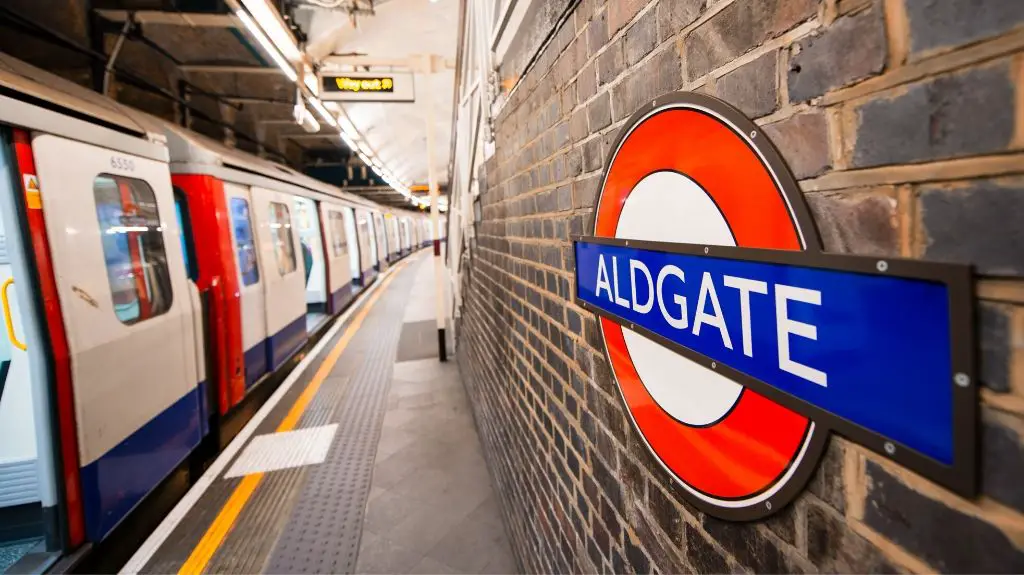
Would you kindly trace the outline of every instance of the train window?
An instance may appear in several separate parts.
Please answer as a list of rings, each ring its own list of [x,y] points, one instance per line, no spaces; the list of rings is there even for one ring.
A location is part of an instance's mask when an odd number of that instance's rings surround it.
[[[259,282],[259,272],[249,210],[249,204],[246,199],[234,197],[230,202],[231,214],[234,234],[237,246],[237,256],[244,286],[249,286]]]
[[[347,252],[347,239],[345,233],[343,215],[339,212],[331,210],[328,213],[331,232],[333,256],[337,257],[341,257]]]
[[[175,208],[183,256],[186,270],[190,279],[194,282],[198,280],[198,261],[195,255],[193,241],[192,228],[188,209],[187,198],[182,190],[178,187],[174,187]]]
[[[279,273],[283,276],[296,270],[296,261],[293,241],[292,226],[289,209],[286,204],[275,202],[270,202],[270,228],[274,245],[274,251]]]
[[[142,180],[105,174],[100,174],[94,181],[94,195],[102,245],[115,314],[122,323],[130,325],[162,314],[171,307],[172,293],[165,252],[163,234],[154,193],[151,187]]]

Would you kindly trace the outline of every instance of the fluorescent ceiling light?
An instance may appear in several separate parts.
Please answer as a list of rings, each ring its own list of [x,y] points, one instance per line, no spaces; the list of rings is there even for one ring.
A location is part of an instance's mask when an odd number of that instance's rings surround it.
[[[331,112],[325,108],[323,103],[316,96],[311,96],[308,101],[314,109],[330,126],[337,128],[338,126],[337,120]]]
[[[358,137],[359,133],[352,122],[348,119],[346,115],[341,114],[337,117],[342,130],[346,132],[354,140],[360,139]]]
[[[235,14],[264,50],[284,73],[289,80],[293,82],[297,81],[298,76],[294,68],[271,43],[248,14],[243,10],[237,10]]]
[[[307,72],[304,76],[304,82],[306,86],[314,96],[318,96],[320,89],[319,82],[317,76],[314,74]]]
[[[339,133],[342,139],[350,151],[356,151],[357,147],[354,141],[343,131],[339,130]]]
[[[270,7],[265,0],[241,0],[244,6],[263,30],[280,52],[291,62],[299,62],[302,58],[301,53],[295,44],[290,33],[284,26],[276,10]]]

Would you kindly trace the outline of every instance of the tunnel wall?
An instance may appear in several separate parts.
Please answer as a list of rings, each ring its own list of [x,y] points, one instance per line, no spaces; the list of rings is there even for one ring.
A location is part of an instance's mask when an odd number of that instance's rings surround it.
[[[458,358],[520,562],[531,572],[717,572],[743,569],[758,572],[1023,571],[1024,567],[1024,116],[1024,3],[999,0],[661,0],[581,1],[574,7],[495,117],[495,153],[481,168],[480,214],[463,281],[464,302],[458,324]],[[591,232],[593,204],[610,144],[627,117],[656,95],[681,89],[710,93],[731,102],[762,125],[797,175],[828,251],[964,262],[975,264],[981,388],[979,409],[981,496],[966,500],[835,435],[815,475],[796,502],[765,522],[729,523],[710,518],[685,502],[673,482],[648,453],[626,415],[602,352],[595,317],[571,303],[572,261],[570,235]]]

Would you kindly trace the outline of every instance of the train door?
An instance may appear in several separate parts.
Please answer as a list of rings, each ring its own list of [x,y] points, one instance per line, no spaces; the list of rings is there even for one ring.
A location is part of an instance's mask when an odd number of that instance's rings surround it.
[[[340,208],[321,202],[319,208],[328,244],[327,248],[328,272],[328,291],[330,295],[330,313],[338,313],[352,299],[357,292],[351,273],[349,255],[350,246],[346,232],[344,217]]]
[[[375,225],[372,212],[364,212],[364,213],[367,224],[367,235],[370,248],[370,258],[373,272],[375,273],[380,271],[380,255],[377,240]]]
[[[378,256],[378,270],[383,271],[387,268],[388,262],[388,249],[383,217],[379,212],[372,212]]]
[[[410,223],[408,218],[402,218],[400,222],[401,226],[400,227],[402,238],[403,253],[409,253],[411,250]]]
[[[390,253],[395,260],[400,259],[401,255],[401,247],[399,235],[397,218],[392,214],[390,213],[385,215],[388,232],[388,237],[390,249]]]
[[[302,257],[304,268],[306,312],[306,330],[311,333],[327,318],[328,287],[327,283],[328,263],[324,250],[324,244],[319,213],[315,202],[307,197],[295,196],[293,200],[299,240],[302,251]]]
[[[20,219],[17,196],[22,194],[22,181],[10,142],[10,132],[0,129],[4,137],[0,154],[0,294],[3,325],[0,329],[0,572],[4,572],[41,542],[47,529],[44,523],[44,508],[56,509],[56,488],[53,467],[55,451],[48,432],[46,412],[51,404],[43,361],[45,356],[37,337],[28,337],[29,332],[42,333],[33,298],[33,281],[28,271],[29,247],[23,239],[25,223]]]
[[[175,207],[167,163],[42,134],[32,141],[55,280],[67,337],[78,437],[81,491],[89,540],[100,540],[189,454],[200,441],[200,400],[192,305],[174,211]]]
[[[305,277],[301,257],[302,249],[296,229],[291,195],[254,187],[252,191],[255,217],[258,226],[257,239],[265,263],[263,280],[267,323],[267,364],[270,371],[276,370],[305,342],[307,334],[305,316]]]
[[[245,384],[248,389],[268,371],[266,347],[266,341],[268,336],[265,307],[265,296],[261,278],[261,265],[254,219],[252,212],[252,200],[248,188],[225,182],[224,188],[231,220],[233,247],[236,255],[240,292],[240,302],[242,321],[242,337],[243,359],[245,367]]]
[[[364,284],[365,285],[369,284],[374,278],[376,274],[373,263],[371,242],[373,241],[372,229],[370,226],[370,215],[368,211],[361,209],[356,209],[356,219],[357,239],[359,247],[360,257],[360,269]]]
[[[193,231],[187,196],[180,188],[174,187],[174,207],[180,246],[183,255],[185,271],[188,279],[188,293],[191,305],[197,375],[200,386],[199,394],[200,404],[200,420],[201,434],[205,436],[209,430],[210,414],[216,411],[216,391],[210,381],[214,373],[209,346],[213,346],[213,339],[206,324],[207,314],[200,291],[196,283],[198,279],[198,263],[195,251]]]
[[[358,285],[365,285],[361,271],[360,258],[360,245],[359,245],[354,212],[352,208],[344,207],[342,212],[349,249],[349,264],[352,281]]]

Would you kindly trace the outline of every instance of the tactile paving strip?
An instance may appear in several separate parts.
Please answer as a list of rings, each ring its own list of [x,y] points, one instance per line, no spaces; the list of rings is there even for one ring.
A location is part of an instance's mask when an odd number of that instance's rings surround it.
[[[344,358],[345,367],[355,370],[338,408],[328,421],[339,425],[332,451],[323,464],[310,468],[295,507],[265,567],[265,573],[352,573],[356,566],[366,502],[368,498],[374,461],[381,431],[401,327],[402,313],[416,274],[406,273],[396,278],[387,299],[378,303],[386,308],[368,320],[348,351],[363,357]],[[306,413],[312,418],[318,414]]]

